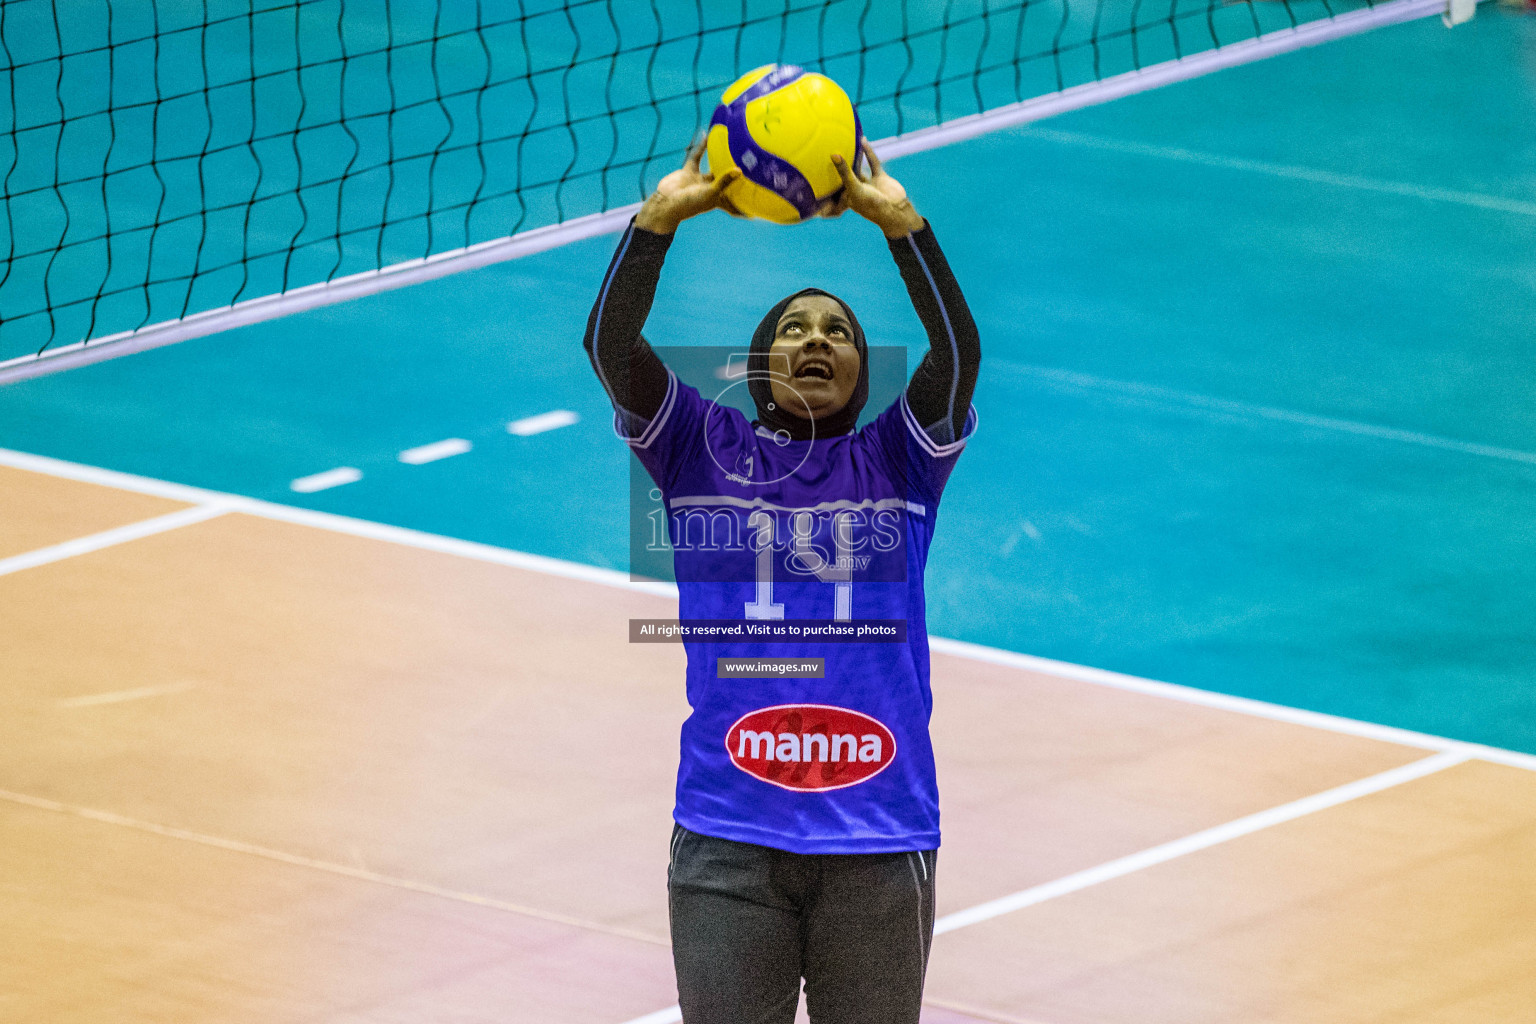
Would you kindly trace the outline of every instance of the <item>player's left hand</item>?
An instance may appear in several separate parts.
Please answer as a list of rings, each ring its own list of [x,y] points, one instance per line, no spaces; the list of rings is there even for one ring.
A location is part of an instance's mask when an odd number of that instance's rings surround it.
[[[832,161],[844,183],[839,198],[824,205],[821,216],[835,217],[849,209],[880,227],[887,237],[898,238],[924,227],[925,221],[918,213],[900,182],[884,170],[883,166],[867,139],[860,139],[861,148],[868,162],[868,171],[855,173],[841,155],[833,155]]]

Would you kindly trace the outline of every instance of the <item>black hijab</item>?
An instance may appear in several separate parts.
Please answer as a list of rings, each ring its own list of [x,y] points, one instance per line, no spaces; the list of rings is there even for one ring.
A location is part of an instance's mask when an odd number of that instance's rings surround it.
[[[749,392],[757,407],[758,417],[755,424],[776,432],[785,432],[792,440],[801,441],[821,437],[832,437],[852,432],[868,396],[868,364],[867,345],[862,328],[849,306],[835,295],[817,288],[805,288],[781,300],[765,316],[754,331],[748,360]],[[789,304],[795,299],[807,295],[822,295],[837,301],[850,323],[853,341],[860,357],[859,376],[848,403],[838,412],[813,422],[775,405],[772,397],[768,353],[773,343],[778,323]]]

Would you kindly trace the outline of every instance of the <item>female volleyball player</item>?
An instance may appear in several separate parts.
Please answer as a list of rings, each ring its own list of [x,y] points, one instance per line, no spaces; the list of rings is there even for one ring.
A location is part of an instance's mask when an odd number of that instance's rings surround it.
[[[934,872],[939,833],[937,792],[928,729],[931,701],[922,573],[944,484],[976,422],[970,403],[981,355],[975,324],[929,226],[866,144],[867,175],[838,162],[844,190],[828,216],[850,209],[882,229],[931,345],[901,397],[861,429],[854,429],[869,388],[868,348],[859,322],[847,305],[830,293],[808,288],[777,303],[753,332],[747,366],[755,422],[677,380],[641,336],[667,250],[681,221],[721,206],[729,179],[701,172],[699,149],[649,197],[620,242],[588,321],[584,345],[616,410],[615,425],[654,479],[668,507],[683,621],[730,620],[732,632],[687,641],[687,693],[692,712],[683,728],[669,879],[671,929],[681,1008],[686,1024],[789,1024],[804,977],[809,1017],[818,1024],[917,1024],[934,916]],[[735,673],[723,660],[772,656],[821,659],[820,678],[788,678],[764,662]],[[751,629],[796,623],[822,640],[798,643],[754,641]],[[840,640],[880,619],[881,642]]]

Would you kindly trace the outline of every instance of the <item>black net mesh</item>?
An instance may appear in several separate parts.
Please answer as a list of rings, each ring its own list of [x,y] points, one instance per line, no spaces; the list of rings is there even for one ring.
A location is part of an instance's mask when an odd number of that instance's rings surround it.
[[[6,98],[0,135],[0,361],[469,245],[635,202],[678,161],[726,85],[751,66],[791,62],[830,74],[853,95],[870,138],[895,135],[1365,6],[1360,0],[1027,0],[1023,2],[888,0],[583,0],[484,5],[433,0],[158,0],[128,5],[99,0],[0,2],[0,86]]]

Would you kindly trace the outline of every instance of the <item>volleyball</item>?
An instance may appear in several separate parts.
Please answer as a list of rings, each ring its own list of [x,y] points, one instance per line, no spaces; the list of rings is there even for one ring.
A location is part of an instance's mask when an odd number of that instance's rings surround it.
[[[857,114],[847,93],[829,77],[793,66],[769,64],[744,74],[724,92],[711,120],[706,143],[710,169],[716,175],[738,168],[742,176],[726,188],[726,197],[743,214],[785,224],[801,222],[815,215],[820,203],[839,194],[843,183],[830,158],[840,153],[855,170],[860,166],[859,140],[861,132]]]

